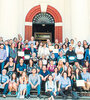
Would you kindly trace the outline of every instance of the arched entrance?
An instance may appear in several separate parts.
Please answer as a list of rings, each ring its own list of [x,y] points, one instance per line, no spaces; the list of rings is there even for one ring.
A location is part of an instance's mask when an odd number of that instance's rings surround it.
[[[44,42],[48,39],[50,39],[51,42],[54,42],[54,32],[55,24],[54,19],[50,14],[46,13],[40,13],[36,15],[33,19],[33,27],[32,25],[33,28],[32,32],[33,34],[32,35],[34,36],[36,41],[40,41]]]
[[[61,41],[62,43],[62,18],[59,12],[53,7],[49,5],[48,4],[46,13],[50,14],[54,19],[55,25],[54,23],[55,27],[54,34],[55,39],[58,39],[60,43]],[[28,13],[25,20],[25,39],[30,40],[30,39],[33,34],[33,26],[32,28],[33,24],[33,20],[37,14],[38,15],[40,12],[41,14],[41,6],[39,5],[34,7],[28,12]]]

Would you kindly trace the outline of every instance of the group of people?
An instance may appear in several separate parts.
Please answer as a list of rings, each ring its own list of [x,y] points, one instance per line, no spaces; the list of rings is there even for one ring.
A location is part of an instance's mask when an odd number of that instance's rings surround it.
[[[69,94],[73,95],[77,94],[77,92],[85,91],[89,91],[90,89],[90,46],[86,40],[83,41],[83,42],[72,39],[71,38],[70,42],[68,38],[65,39],[64,43],[59,43],[57,38],[56,40],[55,38],[55,43],[51,43],[51,42],[48,38],[45,44],[41,41],[35,41],[33,36],[32,36],[30,41],[26,40],[23,41],[22,37],[19,33],[17,38],[6,40],[4,41],[2,37],[0,37],[0,84],[0,89],[3,89],[3,96],[5,99],[6,95],[6,94],[11,95],[13,90],[14,91],[15,91],[17,98],[30,98],[31,89],[37,90],[37,97],[41,98],[40,93],[42,91],[43,91],[47,94],[49,94],[49,100],[54,100],[54,99],[57,95],[61,95],[63,98],[67,98],[68,93]],[[81,86],[77,86],[77,80],[83,80],[84,84],[84,85]]]

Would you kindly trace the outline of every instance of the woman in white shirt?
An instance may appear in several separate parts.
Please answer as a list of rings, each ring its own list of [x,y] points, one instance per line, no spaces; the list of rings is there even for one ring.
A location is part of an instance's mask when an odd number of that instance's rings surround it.
[[[54,100],[54,96],[56,96],[57,89],[56,84],[55,80],[54,82],[53,79],[52,75],[50,75],[49,78],[50,79],[46,82],[45,87],[46,93],[47,93],[51,96],[47,99],[50,100]]]
[[[42,57],[43,55],[48,59],[50,54],[49,50],[50,49],[46,47],[46,45],[45,43],[41,49],[41,53]]]

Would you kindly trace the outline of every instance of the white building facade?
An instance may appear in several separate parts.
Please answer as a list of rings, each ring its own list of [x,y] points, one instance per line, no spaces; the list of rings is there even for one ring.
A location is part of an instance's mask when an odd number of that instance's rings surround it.
[[[63,42],[66,37],[70,38],[69,39],[73,38],[72,39],[78,38],[76,39],[81,41],[86,40],[89,42],[90,42],[89,36],[90,32],[90,10],[89,3],[90,5],[90,0],[0,0],[0,37],[1,35],[4,39],[4,40],[16,37],[19,33],[22,35],[23,39],[27,39],[30,40],[30,38],[32,35],[33,28],[32,27],[32,23],[33,19],[38,13],[45,12],[50,13],[53,17],[55,21],[55,31],[54,33],[55,39],[57,38],[61,40],[58,42]]]

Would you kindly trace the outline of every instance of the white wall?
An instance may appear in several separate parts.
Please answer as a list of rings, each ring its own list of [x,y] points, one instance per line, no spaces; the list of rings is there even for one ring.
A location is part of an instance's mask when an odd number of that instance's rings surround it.
[[[3,40],[9,39],[15,37],[17,37],[17,34],[20,33],[22,34],[24,31],[23,29],[24,25],[24,16],[22,11],[23,11],[24,6],[23,3],[25,2],[21,2],[24,0],[0,0],[0,36],[1,36],[5,39]]]
[[[30,9],[37,5],[41,5],[41,9],[44,13],[46,11],[47,5],[50,5],[54,7],[58,10],[62,17],[63,25],[63,40],[67,37],[71,39],[77,37],[79,40],[86,39],[90,42],[89,35],[90,29],[90,5],[90,0],[0,0],[0,36],[2,36],[5,38],[3,39],[8,39],[12,38],[16,36],[16,38],[18,33],[19,33],[23,34],[22,35],[24,39],[25,27],[25,18]]]
[[[89,40],[90,41],[88,38],[89,34],[89,22],[88,7],[88,0],[71,0],[71,25],[72,29],[71,27],[72,36],[77,38],[77,39],[81,41],[85,39]]]

